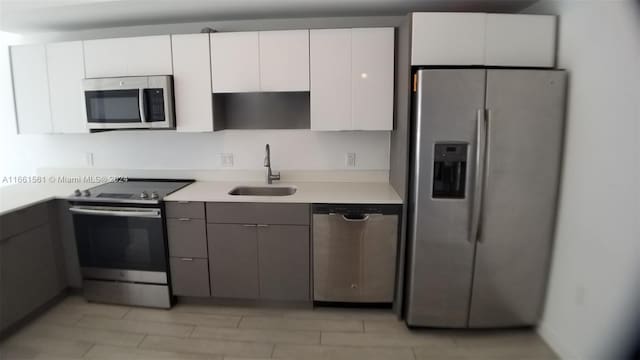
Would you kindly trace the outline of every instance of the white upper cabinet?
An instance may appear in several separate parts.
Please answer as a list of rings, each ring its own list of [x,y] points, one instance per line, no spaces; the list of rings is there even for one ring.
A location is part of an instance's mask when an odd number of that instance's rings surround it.
[[[13,80],[13,85],[17,123],[17,129],[19,134],[34,134],[51,133],[53,130],[51,119],[49,92],[48,84],[46,52],[44,45],[26,45],[22,46],[14,46],[10,49]]]
[[[484,65],[485,34],[485,20],[486,14],[482,13],[414,13],[412,19],[412,42],[411,65]]]
[[[351,49],[352,33],[351,29],[323,29],[323,30],[310,30],[310,72],[311,78],[310,101],[310,114],[311,130],[337,130],[348,129],[352,128],[351,99]]]
[[[82,93],[82,81],[84,77],[83,48],[81,40],[72,42],[52,43],[46,45],[46,52],[52,125],[54,133],[87,133],[88,129],[86,125],[85,108]]]
[[[465,13],[413,13],[412,18],[412,44],[411,65],[459,65],[463,66],[474,65],[538,67],[553,67],[555,63],[556,16],[539,15]]]
[[[174,88],[176,120],[176,128],[178,132],[204,132],[213,131],[212,97],[210,57],[210,41],[209,34],[188,34],[186,35],[172,35],[174,78]]]
[[[259,35],[259,32],[234,32],[232,33],[215,33],[211,35],[211,68],[213,92],[253,92],[260,91]]]
[[[394,28],[362,28],[352,30],[352,123],[352,129],[357,130],[393,130],[394,54]]]
[[[361,28],[350,29],[310,30],[311,75],[310,100],[311,130],[393,130],[394,48],[394,28]]]
[[[541,15],[499,14],[487,14],[485,64],[496,66],[518,66],[551,67],[555,66],[555,58],[556,20],[555,16]]]
[[[309,91],[309,30],[293,30],[291,31],[268,31],[259,33],[260,90],[263,91]]]
[[[85,69],[87,78],[129,76],[168,75],[173,74],[170,35],[153,36],[91,40],[84,41]]]
[[[215,93],[274,91],[309,91],[309,34],[308,30],[247,32],[217,33],[211,35],[211,62],[212,86]]]

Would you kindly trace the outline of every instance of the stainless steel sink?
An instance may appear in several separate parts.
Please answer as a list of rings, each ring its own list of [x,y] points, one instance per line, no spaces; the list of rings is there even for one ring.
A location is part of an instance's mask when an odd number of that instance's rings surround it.
[[[282,187],[260,186],[238,186],[229,191],[228,195],[261,196],[288,196],[293,194],[298,190],[294,187]]]

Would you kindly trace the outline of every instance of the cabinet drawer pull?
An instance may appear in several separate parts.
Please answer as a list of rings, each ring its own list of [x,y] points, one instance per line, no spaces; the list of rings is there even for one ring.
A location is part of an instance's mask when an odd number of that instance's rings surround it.
[[[267,224],[257,224],[258,227],[269,227],[269,225]]]
[[[193,258],[180,258],[181,261],[193,261]]]
[[[179,221],[189,221],[192,219],[188,218],[178,218]]]
[[[246,227],[255,227],[258,225],[254,224],[244,224],[241,226]]]

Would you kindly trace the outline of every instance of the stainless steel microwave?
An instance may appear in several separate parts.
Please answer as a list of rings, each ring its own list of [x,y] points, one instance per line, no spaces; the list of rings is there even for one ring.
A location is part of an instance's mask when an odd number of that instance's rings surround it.
[[[88,129],[93,130],[138,129],[170,129],[175,128],[173,89],[173,80],[171,75],[163,76],[128,77],[83,79],[83,87],[86,110],[86,117]]]

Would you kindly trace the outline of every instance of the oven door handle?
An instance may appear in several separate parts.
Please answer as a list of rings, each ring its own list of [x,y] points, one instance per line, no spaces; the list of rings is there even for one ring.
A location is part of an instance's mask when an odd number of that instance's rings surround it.
[[[161,218],[161,213],[159,209],[140,209],[124,208],[121,210],[111,209],[105,209],[86,207],[72,207],[68,210],[75,214],[89,215],[106,216],[131,217],[154,218]]]

